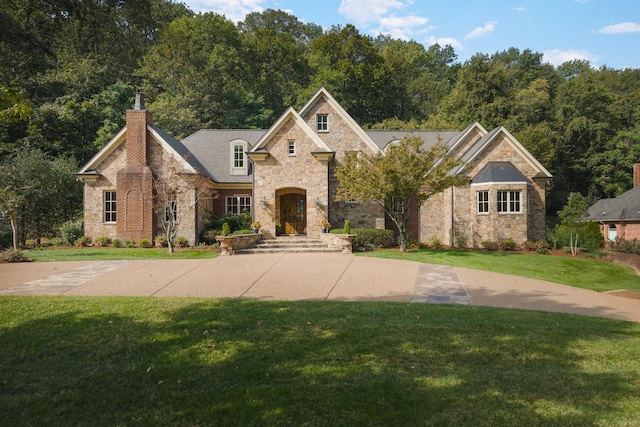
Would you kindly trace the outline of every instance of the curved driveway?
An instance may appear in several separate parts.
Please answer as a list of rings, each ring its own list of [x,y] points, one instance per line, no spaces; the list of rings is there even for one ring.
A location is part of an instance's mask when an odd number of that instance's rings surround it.
[[[266,254],[262,255],[240,255],[202,260],[168,260],[68,262],[12,264],[0,264],[0,295],[49,295],[53,294],[95,296],[166,296],[292,300],[377,301],[465,304],[571,313],[589,316],[605,317],[640,322],[640,301],[533,279],[474,270],[406,261],[338,254]]]

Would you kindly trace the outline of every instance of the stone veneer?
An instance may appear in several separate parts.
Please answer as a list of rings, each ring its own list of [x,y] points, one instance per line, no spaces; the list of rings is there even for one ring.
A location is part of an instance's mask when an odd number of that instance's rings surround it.
[[[501,183],[465,186],[447,189],[426,201],[421,208],[420,242],[429,243],[436,238],[446,245],[453,245],[458,234],[466,236],[468,246],[479,247],[482,241],[498,241],[509,237],[519,243],[526,240],[542,240],[546,238],[545,212],[545,184],[534,182],[531,178],[538,172],[513,148],[504,135],[500,135],[492,144],[483,151],[484,154],[475,159],[474,163],[468,174],[473,179],[488,162],[511,162],[526,177],[532,182],[528,184]],[[497,213],[497,190],[521,190],[521,213]],[[477,214],[477,191],[489,190],[489,214]]]

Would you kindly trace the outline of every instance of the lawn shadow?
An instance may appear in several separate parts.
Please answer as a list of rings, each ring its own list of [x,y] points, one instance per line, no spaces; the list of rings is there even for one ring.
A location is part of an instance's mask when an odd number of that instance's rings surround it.
[[[635,350],[622,354],[610,349],[631,336],[637,340],[639,328],[627,322],[553,314],[481,308],[390,303],[336,303],[229,300],[52,298],[31,301],[29,310],[65,306],[62,311],[24,321],[15,326],[0,325],[1,406],[10,425],[115,424],[158,425],[492,425],[599,425],[611,419],[632,422],[622,409],[639,390],[630,369],[591,369],[579,343],[607,340],[606,347],[597,350],[624,358]]]

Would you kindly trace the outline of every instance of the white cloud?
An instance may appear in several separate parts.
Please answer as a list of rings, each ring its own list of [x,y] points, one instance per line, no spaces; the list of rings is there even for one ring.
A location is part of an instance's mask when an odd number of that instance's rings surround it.
[[[464,50],[463,46],[457,39],[444,37],[436,38],[435,36],[431,36],[426,41],[428,45],[438,44],[442,47],[447,45],[451,45],[454,49],[459,51]]]
[[[522,6],[517,6],[519,7],[514,7],[513,10],[517,12],[527,12],[527,9],[526,8]]]
[[[640,24],[633,22],[624,22],[622,23],[616,24],[603,27],[597,31],[604,34],[614,34],[635,33],[640,32]]]
[[[485,25],[481,27],[477,27],[473,30],[464,36],[464,39],[467,40],[483,36],[492,33],[495,29],[498,22],[496,21],[488,21]]]
[[[586,60],[590,62],[597,62],[600,58],[583,50],[566,50],[554,49],[543,52],[544,61],[549,63],[555,66],[558,66],[568,61],[575,60]]]
[[[226,16],[227,18],[235,23],[244,20],[247,14],[254,12],[260,12],[265,11],[261,4],[265,3],[265,0],[182,0],[186,5],[195,12],[214,12]]]
[[[411,40],[416,28],[424,27],[428,23],[428,19],[419,16],[411,15],[399,17],[395,16],[385,17],[380,19],[379,23],[380,27],[374,31],[379,33],[392,35],[392,37],[404,40]]]
[[[391,10],[404,8],[405,4],[401,1],[397,0],[342,0],[338,10],[340,14],[353,21],[358,23],[373,22],[378,22],[384,15],[388,14]],[[411,6],[412,1],[406,3]]]

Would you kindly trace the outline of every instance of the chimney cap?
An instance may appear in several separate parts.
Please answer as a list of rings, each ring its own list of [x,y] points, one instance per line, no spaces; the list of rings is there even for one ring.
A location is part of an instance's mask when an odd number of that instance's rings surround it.
[[[134,108],[134,110],[145,110],[144,99],[144,94],[140,92],[136,92]]]

